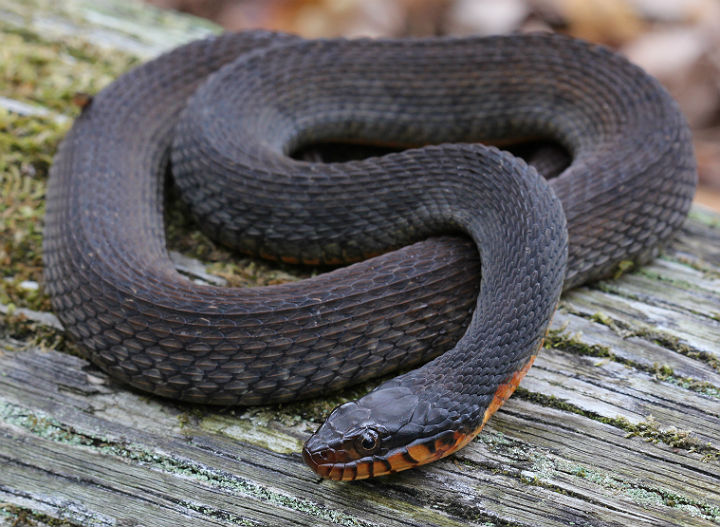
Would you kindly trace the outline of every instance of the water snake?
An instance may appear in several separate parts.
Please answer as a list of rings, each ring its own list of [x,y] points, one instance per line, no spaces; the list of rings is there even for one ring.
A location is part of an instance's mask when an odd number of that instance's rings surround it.
[[[513,390],[537,353],[560,291],[608,274],[623,260],[645,261],[683,222],[695,190],[696,170],[688,128],[675,103],[657,81],[606,48],[550,34],[396,40],[308,40],[262,31],[217,36],[185,45],[125,74],[95,96],[61,144],[50,173],[44,243],[45,279],[57,317],[94,363],[114,377],[146,392],[192,402],[254,405],[313,396],[404,367],[427,364],[383,384],[363,398],[337,408],[305,446],[304,458],[318,474],[335,479],[356,479],[395,472],[445,456],[468,442]],[[250,255],[308,264],[341,264],[371,258],[304,281],[265,288],[235,289],[196,284],[174,270],[164,243],[163,198],[167,165],[203,231]],[[501,142],[544,138],[562,146],[571,156],[571,164],[548,184],[521,160],[478,142]],[[401,151],[344,162],[309,162],[292,156],[303,147],[329,141],[389,145]]]

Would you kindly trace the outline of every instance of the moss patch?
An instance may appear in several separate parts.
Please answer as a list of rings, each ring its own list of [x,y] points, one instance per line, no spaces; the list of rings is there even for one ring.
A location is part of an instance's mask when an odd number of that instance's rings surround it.
[[[32,320],[22,313],[14,312],[12,305],[7,314],[0,318],[0,335],[5,341],[4,349],[8,351],[12,349],[17,351],[37,347],[44,349],[51,349],[70,352],[76,354],[75,348],[66,338],[64,332],[39,322]],[[10,341],[17,342],[17,346],[11,347]]]
[[[637,370],[644,371],[652,375],[658,380],[671,383],[675,385],[707,396],[720,398],[720,387],[716,386],[709,382],[701,381],[692,378],[675,375],[671,366],[655,363],[651,366],[626,358],[619,357],[611,352],[610,347],[585,343],[579,335],[570,335],[561,330],[549,330],[543,347],[561,350],[578,355],[606,358]]]
[[[691,435],[690,431],[683,430],[673,427],[663,430],[660,429],[659,425],[652,416],[649,416],[646,421],[633,425],[621,418],[616,419],[621,427],[628,431],[626,437],[640,437],[649,442],[656,443],[663,443],[671,447],[685,450],[689,452],[697,452],[703,454],[703,460],[708,461],[715,459],[720,459],[720,451],[709,443],[704,443]]]
[[[659,345],[688,357],[697,360],[699,360],[707,364],[717,371],[720,371],[720,360],[716,357],[704,351],[698,351],[691,346],[682,342],[679,338],[661,331],[647,328],[634,331],[633,336],[637,336],[651,341]]]
[[[571,314],[605,325],[624,338],[634,337],[638,337],[649,341],[690,358],[704,362],[716,370],[720,372],[720,360],[716,357],[705,351],[700,351],[681,341],[679,337],[646,325],[640,327],[634,326],[619,320],[615,319],[604,313],[596,313],[590,316],[583,312],[574,310],[566,304],[562,306]],[[602,290],[602,286],[597,288]]]
[[[3,45],[0,49],[0,71],[4,72],[0,80],[0,93],[9,98],[42,106],[62,114],[72,116],[77,115],[79,109],[72,104],[73,96],[78,92],[96,93],[118,75],[139,61],[136,57],[120,52],[102,50],[78,38],[68,38],[61,41],[47,41],[31,30],[0,23],[0,33]]]
[[[137,60],[121,53],[101,52],[88,44],[72,38],[59,42],[47,42],[35,33],[0,22],[0,72],[0,91],[6,99],[27,104],[39,109],[29,115],[19,115],[0,106],[0,238],[0,303],[41,311],[50,309],[48,298],[38,286],[42,279],[42,255],[41,251],[45,193],[48,171],[59,141],[69,127],[69,121],[57,118],[64,115],[73,116],[80,111],[71,103],[76,91],[95,92],[133,64]]]
[[[83,525],[47,515],[27,508],[9,504],[0,503],[0,519],[5,518],[9,527],[34,527],[38,526],[63,527],[83,527]],[[93,525],[102,525],[105,523],[96,523]]]
[[[37,310],[49,310],[48,298],[36,287],[42,276],[41,243],[46,179],[52,156],[64,129],[49,118],[19,116],[0,108],[0,222],[0,303],[11,304]]]
[[[574,354],[608,358],[615,358],[608,347],[588,344],[582,341],[579,335],[570,335],[560,330],[549,330],[545,340],[544,347],[549,348],[558,349],[570,352]]]
[[[674,426],[662,431],[651,416],[645,421],[635,424],[622,417],[607,417],[591,411],[585,410],[565,400],[549,395],[529,391],[519,386],[514,393],[517,397],[545,406],[573,413],[627,431],[626,438],[640,437],[649,442],[665,444],[673,448],[683,449],[691,453],[698,453],[702,455],[704,460],[709,461],[715,459],[720,459],[720,450],[708,443],[704,443],[691,435],[690,431],[677,430]]]
[[[632,482],[623,480],[612,475],[582,467],[572,465],[560,462],[556,467],[558,471],[574,475],[592,482],[605,488],[620,492],[636,503],[645,506],[651,505],[667,507],[680,510],[694,517],[700,517],[713,521],[720,519],[720,508],[704,502],[700,502],[675,493],[670,492],[665,489],[643,485],[641,481]]]

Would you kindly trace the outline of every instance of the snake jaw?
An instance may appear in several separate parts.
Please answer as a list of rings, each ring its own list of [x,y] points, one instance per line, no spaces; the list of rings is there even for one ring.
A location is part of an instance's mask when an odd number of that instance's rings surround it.
[[[408,445],[381,452],[377,455],[360,456],[356,450],[344,448],[340,445],[331,446],[327,445],[318,447],[311,442],[315,435],[306,444],[303,450],[303,458],[313,471],[324,478],[341,481],[359,480],[396,473],[438,460],[451,454],[461,448],[474,437],[474,434],[468,434],[457,431],[446,430],[431,437],[417,440]]]

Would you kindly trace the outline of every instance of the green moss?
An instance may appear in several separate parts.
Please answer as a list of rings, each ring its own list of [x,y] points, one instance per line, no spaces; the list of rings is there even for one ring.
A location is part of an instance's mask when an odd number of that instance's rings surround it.
[[[674,372],[671,366],[665,365],[660,365],[654,362],[653,369],[657,378],[661,380],[664,380],[669,378],[674,377]]]
[[[628,260],[623,260],[617,264],[615,271],[613,273],[613,278],[616,279],[620,278],[623,275],[633,270],[635,266],[635,262]]]
[[[524,474],[527,482],[564,494],[575,496],[584,501],[589,498],[585,495],[573,492],[548,481],[556,479],[559,472],[586,480],[606,489],[620,492],[638,504],[645,506],[650,505],[662,506],[682,510],[693,516],[714,520],[720,519],[720,508],[702,501],[697,501],[659,487],[644,485],[641,480],[626,480],[616,474],[610,474],[533,451],[532,455],[533,461],[532,467]]]
[[[626,325],[620,321],[615,320],[608,314],[601,312],[596,312],[589,317],[590,320],[607,327],[617,334],[624,337],[628,336],[628,330]],[[598,282],[592,286],[605,292],[614,294],[614,289],[605,282]],[[584,318],[588,318],[587,315],[575,313],[579,316],[583,316]]]
[[[596,503],[591,497],[593,493],[583,493],[580,489],[586,488],[587,484],[562,483],[567,475],[585,480],[605,489],[621,493],[633,501],[644,506],[649,505],[663,506],[681,510],[693,516],[714,520],[720,519],[720,508],[702,501],[694,500],[657,486],[644,485],[642,479],[627,479],[617,473],[608,473],[564,459],[546,450],[517,439],[508,438],[497,432],[487,431],[478,436],[478,440],[486,445],[501,458],[511,458],[513,463],[501,462],[500,466],[493,462],[463,460],[465,464],[504,475],[526,484],[540,487],[558,494],[574,497],[581,501]],[[686,448],[687,433],[669,430],[661,432],[652,419],[635,425],[623,418],[605,419],[552,398],[524,393],[525,397],[552,403],[553,406],[584,415],[628,431],[627,437],[636,436],[666,442],[674,448]]]
[[[5,518],[8,526],[15,527],[33,527],[37,526],[62,527],[83,527],[82,525],[59,518],[53,517],[47,514],[38,512],[28,508],[10,504],[0,503],[0,519]]]
[[[92,446],[98,446],[105,441],[87,435],[79,434],[69,427],[63,425],[53,417],[44,414],[34,413],[25,408],[14,404],[3,402],[0,399],[0,420],[5,422],[14,426],[20,427],[39,437],[66,444]]]
[[[601,324],[606,326],[611,327],[614,325],[612,319],[607,315],[603,313],[598,312],[594,314],[593,314],[591,318],[594,321]]]
[[[609,347],[588,344],[583,342],[580,335],[570,335],[560,330],[550,330],[545,340],[545,347],[564,351],[579,355],[606,358],[629,367],[652,374],[658,380],[671,383],[682,388],[713,397],[720,397],[720,388],[709,382],[696,380],[691,378],[675,375],[671,366],[654,363],[652,367],[630,359],[619,357],[612,353]]]
[[[709,365],[715,370],[720,371],[720,360],[716,357],[704,351],[698,351],[691,346],[682,342],[679,337],[645,325],[641,327],[634,327],[612,318],[606,314],[598,313],[589,316],[583,312],[575,311],[565,305],[566,310],[574,315],[600,323],[608,327],[624,338],[637,337],[650,341],[658,345],[696,360],[702,361]]]
[[[40,105],[65,115],[77,115],[80,110],[71,102],[76,92],[95,93],[132,65],[138,62],[137,58],[121,52],[102,50],[78,38],[71,37],[49,42],[28,29],[0,23],[0,32],[3,44],[0,48],[0,70],[4,73],[0,80],[0,93],[7,97],[24,102]]]
[[[521,386],[518,386],[513,395],[516,397],[526,400],[548,407],[554,408],[576,414],[581,415],[599,420],[601,415],[586,411],[575,405],[553,395],[548,395],[536,392],[531,392]]]
[[[54,153],[61,138],[68,128],[70,122],[45,109],[74,116],[79,110],[72,104],[72,98],[77,91],[95,92],[119,73],[127,69],[136,59],[120,53],[102,52],[85,43],[72,38],[59,42],[47,42],[31,31],[0,22],[0,72],[0,93],[8,99],[30,104],[39,109],[31,115],[18,115],[0,106],[0,228],[0,303],[40,311],[50,310],[48,297],[37,286],[42,280],[42,228],[47,177]]]
[[[57,143],[65,129],[48,118],[19,116],[0,108],[0,241],[0,304],[11,304],[36,310],[49,310],[48,298],[35,286],[42,280],[42,223],[44,215],[44,203],[47,172]]]
[[[619,491],[636,503],[645,506],[651,505],[668,507],[681,510],[693,516],[713,520],[720,519],[720,508],[709,504],[688,498],[661,488],[647,486],[635,481],[626,481],[620,478],[601,472],[589,469],[587,467],[569,466],[560,463],[557,467],[559,471],[568,473],[592,482],[604,488]]]
[[[661,331],[656,329],[647,328],[643,328],[634,331],[632,335],[646,339],[666,348],[693,359],[701,361],[707,364],[717,371],[720,371],[720,360],[715,356],[703,351],[698,351],[691,346],[682,342],[678,337]]]
[[[75,353],[75,348],[66,338],[64,332],[58,329],[30,319],[25,314],[15,312],[14,305],[10,304],[8,312],[4,317],[0,317],[0,336],[12,341],[17,342],[16,351],[37,347]],[[10,350],[10,341],[6,341],[5,349]]]
[[[581,501],[595,502],[589,495],[572,489],[587,487],[586,483],[578,487],[571,483],[567,485],[558,484],[564,474],[583,479],[603,488],[623,494],[633,501],[644,506],[650,505],[663,506],[681,510],[693,516],[714,520],[719,518],[720,508],[702,501],[697,501],[659,487],[644,485],[641,480],[628,480],[615,473],[607,473],[560,458],[536,447],[518,440],[506,440],[501,434],[484,432],[478,439],[500,455],[514,460],[513,466],[509,467],[504,462],[501,468],[491,468],[476,462],[467,462],[472,466],[491,470],[529,485],[537,486],[558,494],[574,497]],[[651,420],[634,426],[625,419],[619,418],[611,421],[618,427],[646,431],[653,429],[657,430]],[[527,468],[512,468],[516,465],[527,465]],[[683,446],[675,443],[674,448],[683,448]]]
[[[652,371],[657,379],[666,382],[673,384],[682,388],[696,392],[711,397],[720,398],[720,388],[707,381],[701,381],[696,379],[676,375],[671,367],[667,365],[660,365],[654,362]]]
[[[80,111],[71,101],[77,92],[94,93],[138,62],[137,58],[122,52],[103,50],[71,36],[60,41],[48,41],[25,27],[0,22],[0,36],[3,44],[0,48],[0,93],[8,99],[31,105],[38,110],[31,115],[18,115],[0,106],[0,282],[0,304],[50,312],[49,298],[38,285],[42,285],[42,227],[45,210],[45,193],[49,168],[58,144],[70,125],[70,121],[59,117],[77,115]],[[285,267],[280,269],[249,258],[238,259],[236,255],[212,242],[200,232],[185,209],[170,198],[168,210],[168,247],[208,263],[208,271],[224,278],[233,286],[252,286],[282,283],[310,275],[311,271]],[[21,317],[4,322],[4,334],[19,338],[30,335],[39,325],[25,322]],[[56,336],[42,336],[41,341],[50,345],[60,339]]]
[[[720,451],[709,443],[704,443],[691,435],[690,431],[683,430],[673,427],[663,430],[661,430],[658,424],[652,416],[648,416],[647,420],[633,425],[626,421],[622,423],[623,427],[627,431],[626,438],[639,437],[649,442],[656,443],[661,442],[673,448],[681,449],[691,452],[698,452],[703,454],[705,460],[716,459],[720,456]]]
[[[691,453],[695,452],[703,455],[703,459],[707,461],[720,458],[720,450],[708,443],[704,444],[696,438],[691,436],[691,432],[677,429],[673,427],[661,430],[653,418],[649,417],[646,421],[635,424],[620,416],[612,418],[601,415],[591,411],[585,410],[565,400],[549,395],[529,391],[519,386],[515,392],[515,396],[543,405],[586,417],[623,430],[627,432],[626,438],[640,437],[649,442],[666,444],[671,447],[685,450]]]
[[[588,344],[582,341],[580,335],[569,335],[562,330],[549,330],[545,340],[545,347],[566,351],[578,355],[582,355],[615,359],[609,348],[604,346]]]

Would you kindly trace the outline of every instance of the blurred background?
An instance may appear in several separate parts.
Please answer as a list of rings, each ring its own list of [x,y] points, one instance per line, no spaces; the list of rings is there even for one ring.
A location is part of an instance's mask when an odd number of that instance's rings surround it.
[[[679,103],[693,130],[701,183],[697,201],[720,210],[720,0],[145,0],[157,6],[179,10],[212,20],[229,30],[264,28],[295,33],[306,37],[355,36],[387,37],[408,36],[490,34],[539,30],[556,31],[611,46],[661,80]]]

